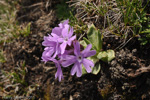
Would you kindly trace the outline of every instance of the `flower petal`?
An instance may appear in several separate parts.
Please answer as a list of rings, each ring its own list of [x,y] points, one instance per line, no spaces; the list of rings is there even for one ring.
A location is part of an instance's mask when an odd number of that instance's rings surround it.
[[[46,47],[44,52],[43,53],[41,59],[42,57],[42,61],[46,62],[50,60],[48,59],[51,58],[51,57],[55,51],[54,48],[50,47]]]
[[[47,46],[50,47],[55,45],[56,43],[53,41],[43,41],[42,44],[43,46]]]
[[[50,46],[48,47],[53,46],[57,43],[55,41],[51,41],[51,38],[53,37],[49,36],[44,36],[44,41],[42,43],[43,46]]]
[[[59,27],[54,27],[56,28],[52,29],[52,33],[54,33],[58,35],[59,36],[61,36],[61,28]]]
[[[82,52],[83,54],[89,52],[92,47],[92,45],[90,44],[88,45],[87,46]]]
[[[76,75],[77,77],[81,77],[82,75],[82,68],[81,64],[77,62],[77,71]]]
[[[66,23],[65,28],[64,27],[62,31],[62,35],[64,38],[68,38],[69,33],[68,35],[69,29],[69,25],[67,24]]]
[[[61,63],[63,67],[67,67],[73,64],[74,62],[75,64],[75,60],[73,59],[72,59],[65,61],[61,62]]]
[[[57,42],[55,46],[54,51],[55,52],[52,57],[53,58],[55,58],[60,52],[60,46],[58,45],[61,45]]]
[[[58,34],[52,33],[51,32],[51,36],[54,38],[59,38],[61,36],[56,35]]]
[[[91,50],[91,51],[84,53],[82,51],[83,56],[86,57],[94,56],[96,53],[96,51],[95,50]]]
[[[77,64],[75,63],[71,70],[71,75],[74,75],[77,71]]]
[[[68,37],[69,35],[69,39],[73,34],[73,27],[70,27],[69,33]]]
[[[58,78],[60,83],[61,79],[63,79],[63,76],[60,64],[59,63],[55,63],[55,64],[57,68],[57,72],[55,74],[55,79]]]
[[[94,63],[90,60],[85,58],[83,59],[83,63],[85,63],[92,67],[94,67]]]
[[[67,44],[68,43],[64,42],[60,45],[61,53],[62,55],[65,51]]]
[[[65,20],[62,24],[61,22],[59,25],[60,28],[64,28],[64,24],[65,25],[69,23],[69,19]]]
[[[52,33],[51,34],[52,36],[51,41],[53,41],[57,42],[60,37],[61,36],[56,35],[58,34]]]
[[[83,64],[87,72],[90,73],[92,70],[86,59],[83,59]]]
[[[69,19],[68,19],[64,21],[63,24],[64,25],[69,23]]]
[[[58,38],[58,42],[61,43],[64,41],[64,38]]]
[[[76,35],[72,37],[67,41],[69,42],[67,42],[70,47],[72,42],[72,41],[76,39]]]
[[[75,64],[76,59],[75,58],[77,57],[70,55],[65,56],[62,60],[61,64],[63,67],[67,67],[73,64],[74,62]],[[64,61],[63,62],[63,60],[64,60]]]
[[[77,58],[73,55],[71,55],[63,54],[62,57],[63,60],[68,60]]]
[[[54,62],[57,69],[57,72],[55,74],[55,79],[58,78],[59,80],[60,82],[62,78],[63,80],[63,75],[60,64],[60,61],[57,60],[53,58],[50,58],[49,60]]]
[[[78,41],[74,41],[76,42],[73,42],[74,48],[74,53],[76,56],[80,55],[80,43]]]

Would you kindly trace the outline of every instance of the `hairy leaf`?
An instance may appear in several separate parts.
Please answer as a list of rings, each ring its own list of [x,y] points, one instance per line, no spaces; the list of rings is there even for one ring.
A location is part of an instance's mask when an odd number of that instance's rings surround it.
[[[102,38],[99,30],[97,30],[93,24],[92,24],[89,29],[87,33],[88,40],[90,41],[95,48],[97,52],[101,51],[102,47]]]
[[[115,58],[115,52],[112,50],[106,50],[108,51],[103,51],[98,54],[97,57],[98,58],[105,62],[108,62]]]
[[[92,72],[90,73],[97,75],[99,72],[101,68],[101,66],[99,62],[98,63],[97,62],[93,68],[92,67]]]

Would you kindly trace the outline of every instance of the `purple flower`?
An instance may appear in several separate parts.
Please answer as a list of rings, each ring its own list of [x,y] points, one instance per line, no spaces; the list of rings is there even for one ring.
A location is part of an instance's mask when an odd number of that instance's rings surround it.
[[[60,65],[60,61],[56,60],[57,59],[50,58],[49,61],[53,61],[54,62],[57,69],[57,72],[55,74],[55,79],[59,78],[57,79],[60,81],[62,81],[60,80],[64,78],[63,75],[62,70]]]
[[[46,64],[47,60],[48,62],[50,58],[55,58],[60,52],[60,44],[58,42],[54,41],[51,40],[52,36],[50,35],[46,37],[45,35],[44,40],[42,44],[44,46],[46,46],[43,53],[41,59],[42,57],[42,59]]]
[[[65,25],[69,23],[69,19],[65,20],[62,24],[61,22],[59,25],[60,28],[64,28]]]
[[[76,36],[72,36],[73,34],[73,28],[72,28],[68,25],[66,24],[63,29],[62,32],[62,37],[59,38],[58,41],[59,42],[62,44],[60,46],[61,52],[62,55],[65,51],[67,45],[71,46],[72,41],[76,39]],[[69,29],[70,27],[70,31]]]
[[[69,20],[68,20],[64,21],[64,22],[59,24],[59,27],[55,27],[52,31],[51,35],[49,35],[48,40],[46,36],[45,39],[46,41],[42,44],[45,46],[51,46],[49,45],[53,44],[53,42],[58,42],[60,45],[61,54],[63,54],[64,53],[67,46],[67,45],[71,46],[72,42],[72,41],[76,39],[76,36],[72,36],[73,34],[73,28],[68,24]]]
[[[56,28],[52,29],[52,33],[56,34],[57,36],[61,36],[62,34],[62,30],[67,23],[68,26],[69,20],[65,20],[64,22],[59,24],[59,27],[54,27]]]
[[[61,53],[62,55],[64,53],[67,46],[67,45],[71,46],[72,41],[76,39],[76,36],[72,36],[73,34],[73,28],[69,26],[71,25],[66,24],[65,25],[61,25],[62,28],[63,26],[62,32],[61,30],[61,35],[59,35],[59,34],[55,32],[56,33],[51,33],[52,37],[51,40],[54,41],[58,41],[60,43],[60,47]]]
[[[50,47],[52,46],[57,42],[52,40],[53,37],[50,35],[47,36],[44,36],[44,41],[42,43],[43,46]]]
[[[43,61],[46,63],[48,60],[49,62],[49,60],[52,56],[54,52],[54,48],[50,47],[46,47],[44,50],[43,54],[42,52],[42,58],[41,56],[42,60]]]
[[[54,62],[57,69],[57,71],[55,75],[55,79],[58,78],[59,80],[60,82],[62,78],[63,80],[63,75],[60,64],[60,61],[58,61],[55,59],[53,58],[55,58],[57,54],[58,53],[54,51],[56,50],[52,47],[47,47],[43,50],[45,50],[42,55],[42,60],[46,63],[48,61],[53,61]]]
[[[48,61],[52,61],[54,62],[57,69],[55,76],[56,79],[57,77],[60,82],[62,78],[63,80],[63,75],[62,71],[61,66],[63,67],[67,67],[73,64],[73,66],[71,70],[71,75],[77,74],[76,75],[77,77],[81,77],[82,73],[82,65],[83,65],[88,73],[89,73],[92,71],[91,67],[94,67],[94,63],[90,60],[86,58],[92,56],[96,54],[96,51],[94,50],[89,50],[93,47],[92,46],[90,43],[85,49],[86,50],[81,51],[80,49],[80,45],[78,41],[74,41],[76,38],[75,34],[73,37],[73,28],[68,24],[69,22],[69,20],[65,20],[64,22],[59,24],[59,26],[52,29],[52,33],[49,35],[44,37],[44,40],[42,44],[45,48],[41,58],[45,63]],[[73,48],[72,45],[72,41],[73,43]],[[66,48],[67,46],[67,50]]]
[[[64,58],[65,61],[64,61],[61,63],[63,67],[67,67],[73,64],[74,64],[71,70],[71,75],[74,75],[76,72],[76,76],[79,77],[81,77],[82,73],[82,64],[83,64],[87,72],[90,73],[92,71],[91,67],[94,67],[94,63],[90,60],[86,59],[88,57],[92,56],[96,54],[96,51],[95,50],[91,50],[91,51],[89,50],[93,47],[92,46],[90,43],[81,53],[80,50],[80,45],[78,41],[77,41],[73,43],[74,45],[74,55],[66,55]]]

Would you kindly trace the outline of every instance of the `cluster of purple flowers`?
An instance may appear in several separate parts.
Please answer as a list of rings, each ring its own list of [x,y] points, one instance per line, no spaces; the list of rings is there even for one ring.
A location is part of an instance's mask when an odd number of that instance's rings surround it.
[[[44,53],[43,51],[42,58],[42,62],[43,60],[46,64],[47,61],[52,61],[54,62],[56,67],[57,67],[57,71],[55,75],[55,78],[58,78],[60,82],[62,78],[63,79],[62,67],[67,67],[71,65],[73,65],[72,69],[71,70],[71,75],[73,75],[76,73],[77,78],[82,76],[82,63],[83,65],[88,73],[89,73],[92,71],[91,67],[94,67],[94,63],[90,60],[86,58],[92,56],[96,54],[96,51],[94,50],[89,50],[93,47],[92,46],[90,43],[84,50],[81,51],[80,44],[76,39],[76,38],[75,34],[73,37],[73,28],[68,24],[69,22],[69,20],[65,20],[64,22],[59,24],[59,27],[55,27],[50,35],[44,37],[44,41],[43,41],[42,45],[45,46]]]

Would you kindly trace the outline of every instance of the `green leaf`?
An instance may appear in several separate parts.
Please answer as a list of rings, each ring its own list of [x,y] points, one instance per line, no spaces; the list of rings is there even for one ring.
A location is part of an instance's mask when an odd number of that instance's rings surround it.
[[[108,62],[115,58],[115,52],[112,50],[106,50],[108,51],[103,51],[98,54],[97,57],[99,59],[100,59],[105,62]]]
[[[94,63],[94,64],[98,62],[99,60],[97,57],[97,55],[95,55],[91,57],[86,58],[90,60]]]
[[[97,51],[96,47],[86,38],[84,36],[83,39],[87,45],[90,44],[92,44],[92,49],[96,50]],[[85,46],[85,48],[86,48],[86,47]]]
[[[101,51],[102,47],[102,38],[99,30],[97,30],[93,24],[92,24],[89,29],[87,33],[88,40],[91,42],[94,47],[95,47],[96,51],[99,51],[97,52]]]
[[[83,37],[83,41],[84,40],[86,44],[91,44],[91,43],[87,38]]]
[[[107,50],[108,58],[108,62],[115,58],[115,52],[112,50]]]
[[[106,61],[108,56],[106,51],[104,51],[100,52],[97,56],[97,58],[102,60]]]
[[[99,58],[98,60],[97,56],[94,56],[87,58],[92,61],[95,65],[92,69],[92,72],[90,73],[97,75],[100,70],[101,66],[100,67]]]
[[[92,69],[92,72],[90,73],[97,75],[99,72],[101,68],[101,66],[99,62],[98,61]],[[82,64],[82,75],[88,74],[84,66]]]
[[[81,40],[83,41],[80,41],[80,43],[85,49],[87,46],[87,42],[86,44],[85,40]]]
[[[101,66],[99,62],[98,63],[97,62],[93,68],[92,67],[92,72],[90,73],[97,75],[99,72],[101,68]]]

